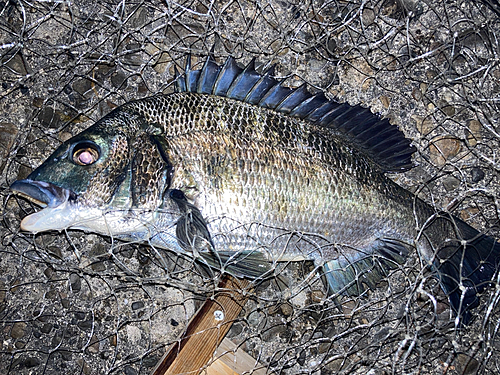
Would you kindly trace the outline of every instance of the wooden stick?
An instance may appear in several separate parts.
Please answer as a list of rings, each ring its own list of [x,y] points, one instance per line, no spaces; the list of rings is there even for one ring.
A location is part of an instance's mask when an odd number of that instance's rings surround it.
[[[249,281],[235,278],[231,276],[225,276],[219,286],[220,290],[212,297],[206,300],[201,308],[189,322],[182,338],[171,346],[152,373],[154,375],[198,374],[202,371],[214,354],[216,349],[241,311],[248,298],[242,291],[250,285]]]

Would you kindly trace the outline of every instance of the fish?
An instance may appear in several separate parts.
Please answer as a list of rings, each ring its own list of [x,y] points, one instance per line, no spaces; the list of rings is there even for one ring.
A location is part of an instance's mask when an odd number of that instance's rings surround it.
[[[83,131],[60,145],[53,154],[25,179],[16,181],[10,187],[12,192],[39,205],[42,209],[23,218],[20,225],[22,230],[33,233],[74,229],[141,243],[191,257],[208,269],[256,280],[269,277],[280,262],[313,261],[331,296],[358,296],[375,287],[393,270],[413,256],[419,256],[427,272],[438,279],[458,323],[468,324],[473,315],[471,310],[479,305],[479,296],[492,282],[500,261],[500,243],[445,211],[437,209],[391,180],[387,175],[407,171],[413,167],[412,157],[416,149],[398,127],[363,106],[337,102],[327,98],[323,92],[311,93],[305,84],[295,88],[288,87],[274,76],[274,66],[261,73],[257,71],[254,58],[243,68],[230,56],[220,66],[211,55],[195,70],[188,56],[182,75],[176,69],[175,90],[123,104]]]

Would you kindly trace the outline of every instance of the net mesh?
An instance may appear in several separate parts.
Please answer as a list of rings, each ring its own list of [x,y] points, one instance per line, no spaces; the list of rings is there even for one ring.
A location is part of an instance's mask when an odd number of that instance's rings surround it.
[[[498,128],[500,8],[497,1],[437,1],[420,0],[314,1],[242,0],[212,1],[0,1],[0,179],[3,202],[0,230],[0,374],[148,374],[170,344],[176,341],[199,306],[216,291],[218,278],[207,274],[191,260],[163,250],[80,232],[27,234],[19,230],[20,219],[37,208],[29,202],[9,195],[8,185],[24,177],[49,156],[59,144],[92,124],[120,104],[160,92],[171,92],[175,66],[182,67],[189,53],[195,63],[211,53],[221,63],[230,54],[243,65],[255,57],[262,70],[276,63],[276,74],[294,88],[303,82],[335,99],[365,106],[392,119],[417,146],[416,168],[392,178],[430,203],[445,208],[485,233],[497,236],[500,207],[498,202],[500,137]],[[380,287],[360,297],[327,298],[325,289],[312,263],[300,262],[283,265],[279,277],[256,287],[227,337],[258,361],[253,368],[275,373],[357,374],[414,373],[446,374],[500,373],[499,302],[500,288],[490,288],[483,296],[474,321],[464,331],[454,327],[446,298],[435,281],[423,272],[420,260],[415,258],[393,270]]]

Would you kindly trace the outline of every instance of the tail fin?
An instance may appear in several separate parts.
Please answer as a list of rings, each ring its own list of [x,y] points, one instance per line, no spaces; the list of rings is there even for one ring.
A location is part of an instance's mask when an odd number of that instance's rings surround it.
[[[363,293],[367,287],[371,289],[375,288],[376,284],[388,275],[388,271],[397,267],[398,264],[404,263],[408,255],[408,248],[401,242],[390,239],[382,239],[376,241],[368,252],[358,251],[354,251],[337,258],[324,263],[323,268],[323,274],[328,290],[329,294],[334,295],[338,294],[345,295],[359,295]]]
[[[486,287],[491,285],[493,277],[497,272],[500,261],[500,244],[493,238],[483,234],[457,218],[452,219],[460,234],[461,241],[455,240],[448,243],[439,250],[433,263],[434,267],[437,271],[441,286],[448,296],[451,306],[463,324],[468,324],[472,315],[470,310],[478,306],[479,302],[478,294],[482,292]]]

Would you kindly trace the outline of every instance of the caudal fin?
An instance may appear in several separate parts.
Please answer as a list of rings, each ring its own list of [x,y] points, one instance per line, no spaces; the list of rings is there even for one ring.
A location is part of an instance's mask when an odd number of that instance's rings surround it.
[[[472,317],[471,310],[479,305],[479,295],[488,286],[492,285],[492,280],[498,269],[500,262],[500,244],[493,238],[483,234],[455,217],[453,221],[460,233],[461,241],[455,240],[448,243],[439,250],[433,263],[438,275],[442,288],[448,296],[451,306],[463,325],[468,323]]]

